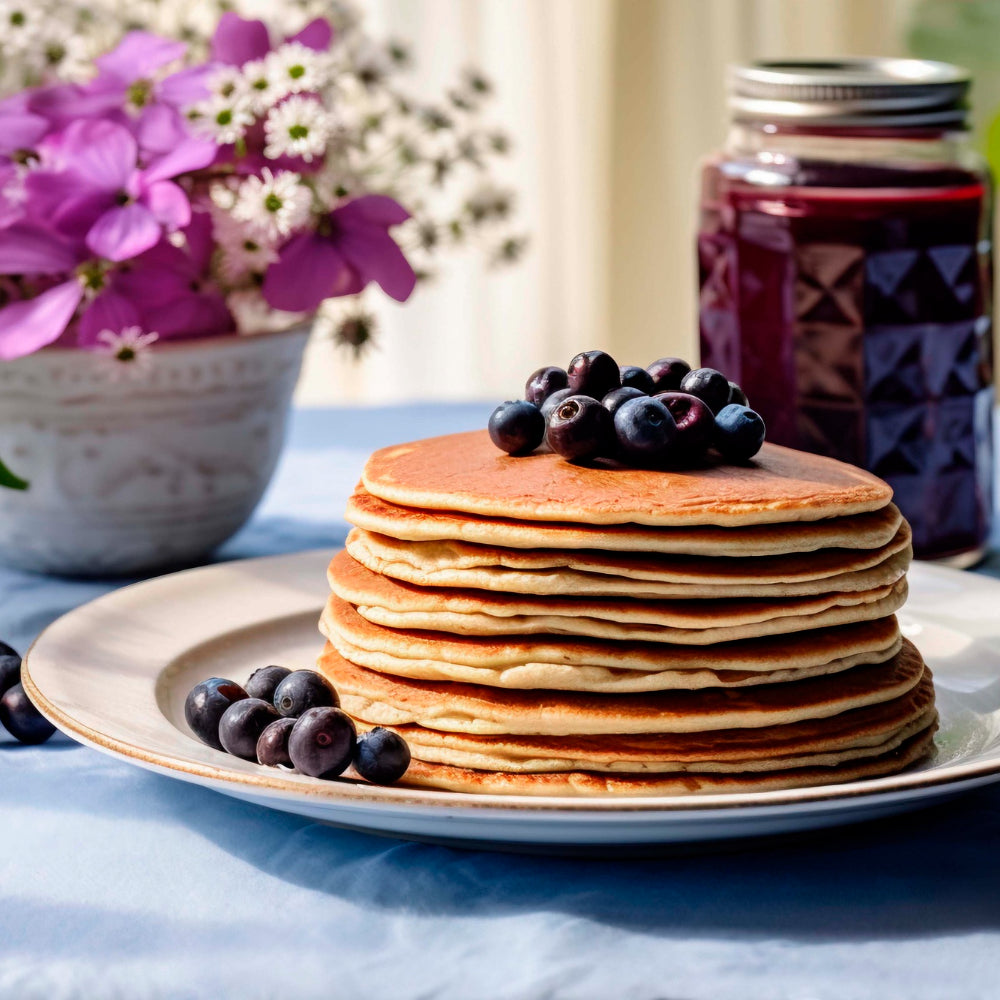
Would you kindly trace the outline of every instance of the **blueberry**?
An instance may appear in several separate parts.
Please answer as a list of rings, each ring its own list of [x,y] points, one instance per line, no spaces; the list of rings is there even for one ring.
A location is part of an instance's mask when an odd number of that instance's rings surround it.
[[[268,724],[259,737],[256,746],[256,759],[260,764],[268,766],[291,765],[291,759],[288,752],[288,741],[291,731],[297,720],[291,718],[281,717]]]
[[[680,390],[700,398],[707,404],[714,414],[719,412],[728,403],[730,390],[728,379],[719,371],[709,368],[698,368],[685,375],[680,384]]]
[[[568,384],[574,395],[587,395],[599,400],[612,390],[621,386],[619,367],[612,357],[604,352],[595,350],[581,353],[574,357],[567,368]]]
[[[288,741],[289,754],[295,768],[302,773],[318,778],[332,778],[342,773],[352,761],[357,737],[354,723],[343,711],[334,707],[319,707],[309,709],[295,722]]]
[[[660,394],[652,398],[660,400],[667,407],[674,419],[677,426],[677,435],[672,448],[672,459],[681,462],[688,462],[699,459],[712,444],[716,429],[714,415],[706,403],[697,397],[683,392],[673,391]]]
[[[667,407],[657,399],[646,397],[628,401],[619,408],[614,417],[614,426],[620,451],[627,462],[638,464],[655,464],[665,457],[668,447],[676,434],[676,425]]]
[[[561,402],[550,415],[547,428],[546,441],[551,449],[570,461],[586,461],[597,457],[613,455],[615,450],[614,429],[611,413],[596,399],[585,395],[571,395]]]
[[[644,398],[648,395],[641,390],[634,387],[624,386],[608,393],[602,400],[602,404],[609,412],[613,416],[621,405],[629,400],[636,398]]]
[[[232,755],[251,761],[257,761],[257,744],[264,730],[273,722],[279,718],[279,714],[272,704],[261,699],[247,698],[233,703],[227,708],[219,722],[219,737],[224,749]]]
[[[563,401],[573,395],[572,389],[565,388],[554,392],[547,398],[541,407],[541,412],[544,419],[547,422],[555,408]]]
[[[655,392],[659,392],[677,390],[680,386],[681,381],[691,370],[690,365],[684,360],[674,357],[666,357],[658,359],[648,366],[646,370],[653,380]]]
[[[377,727],[358,736],[354,763],[356,770],[365,779],[376,784],[385,785],[394,783],[402,777],[409,765],[411,757],[410,750],[404,739],[397,734],[382,727]]]
[[[759,414],[747,407],[736,404],[728,404],[715,417],[716,429],[713,444],[723,457],[730,461],[741,462],[752,458],[761,448],[765,438],[765,424]]]
[[[201,741],[220,750],[224,749],[219,737],[219,723],[224,713],[232,704],[248,697],[247,692],[239,685],[228,679],[213,677],[195,685],[188,694],[185,703],[185,718],[190,728]]]
[[[20,678],[21,658],[16,654],[8,654],[0,652],[0,695],[19,682]]]
[[[636,388],[648,395],[654,391],[654,383],[652,378],[646,370],[637,366],[621,366],[619,370],[621,385],[624,387],[631,387]]]
[[[26,744],[39,744],[45,742],[55,731],[55,727],[37,710],[28,697],[21,683],[16,683],[0,696],[0,722],[15,739]]]
[[[489,420],[488,428],[491,439],[496,446],[511,455],[523,455],[532,452],[542,441],[545,431],[545,419],[537,406],[524,400],[505,402],[496,407]]]
[[[275,691],[280,682],[292,672],[289,668],[275,665],[268,666],[259,668],[253,672],[245,685],[245,689],[247,696],[264,700],[273,703]]]
[[[274,705],[281,715],[288,717],[298,717],[308,710],[317,707],[339,707],[339,698],[335,690],[321,674],[310,670],[299,670],[293,672],[278,685],[274,697]]]
[[[730,391],[727,405],[735,403],[744,406],[748,406],[748,400],[746,395],[740,386],[736,383],[730,380],[729,383]]]
[[[568,377],[565,370],[556,366],[548,366],[537,369],[528,379],[525,388],[525,400],[539,407],[554,392],[568,387]]]

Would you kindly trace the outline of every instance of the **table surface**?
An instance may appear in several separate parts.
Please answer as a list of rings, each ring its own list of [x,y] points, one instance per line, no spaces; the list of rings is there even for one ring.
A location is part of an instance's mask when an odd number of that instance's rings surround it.
[[[887,821],[738,850],[616,860],[540,857],[454,850],[347,832],[242,802],[110,759],[59,735],[41,748],[23,747],[0,735],[0,998],[263,997],[512,998],[600,998],[604,1000],[844,1000],[1000,997],[1000,785],[981,790],[943,806]],[[348,529],[340,514],[369,451],[394,441],[484,425],[488,405],[298,411],[276,480],[251,523],[219,552],[230,559],[340,545]],[[0,637],[23,648],[54,618],[124,582],[68,581],[0,569]],[[996,557],[983,571],[998,574]]]

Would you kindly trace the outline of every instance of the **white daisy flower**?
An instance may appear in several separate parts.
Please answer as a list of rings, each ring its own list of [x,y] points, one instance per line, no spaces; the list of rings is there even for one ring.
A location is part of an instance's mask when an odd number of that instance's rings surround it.
[[[269,111],[265,123],[266,145],[264,151],[266,157],[273,159],[286,155],[300,157],[308,163],[325,152],[334,128],[333,118],[318,101],[302,96],[292,96]]]
[[[24,54],[39,53],[44,43],[44,39],[48,28],[45,8],[30,0],[0,0],[0,49],[7,54]]]
[[[328,57],[297,42],[289,42],[269,53],[265,58],[266,67],[274,88],[274,92],[280,98],[289,94],[320,91],[330,82],[329,62]]]
[[[247,98],[255,114],[264,114],[289,92],[273,74],[270,65],[266,59],[248,61],[242,68],[242,75]]]
[[[218,67],[212,71],[208,79],[207,84],[209,91],[215,97],[234,100],[249,104],[247,81],[238,67],[226,65]]]
[[[97,341],[110,357],[122,365],[134,366],[131,371],[141,371],[148,367],[151,361],[148,348],[160,338],[157,332],[144,332],[140,326],[128,326],[117,332],[107,329],[100,331],[97,336]]]
[[[247,101],[242,95],[234,94],[227,96],[218,94],[194,106],[188,114],[193,128],[196,132],[211,138],[220,145],[231,145],[243,137],[247,129],[255,120]]]
[[[214,214],[214,235],[220,251],[217,265],[219,274],[226,286],[238,286],[252,276],[263,274],[269,265],[277,260],[277,254],[272,244],[229,214],[220,211]]]
[[[264,300],[259,288],[243,288],[229,293],[226,298],[227,305],[234,318],[238,332],[242,335],[249,335],[286,330],[303,322],[307,315],[303,313],[292,313],[274,309]]]
[[[275,174],[265,167],[261,177],[252,176],[245,179],[240,185],[232,211],[234,218],[247,224],[255,234],[272,243],[301,227],[310,219],[311,193],[301,182],[300,174],[289,171],[281,171]]]

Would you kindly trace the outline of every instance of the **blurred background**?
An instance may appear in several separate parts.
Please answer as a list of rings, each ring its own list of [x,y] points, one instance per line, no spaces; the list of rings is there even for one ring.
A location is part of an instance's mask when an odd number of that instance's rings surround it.
[[[403,307],[372,299],[379,326],[376,344],[357,363],[320,328],[309,349],[297,399],[304,405],[375,403],[413,399],[501,399],[517,392],[529,371],[543,364],[566,364],[580,349],[605,348],[623,363],[644,364],[665,354],[696,355],[696,276],[693,244],[699,160],[722,143],[726,132],[725,79],[727,64],[756,58],[911,54],[961,63],[975,72],[973,99],[979,144],[990,153],[991,125],[1000,101],[1000,0],[359,0],[373,33],[405,38],[414,46],[413,88],[437,94],[463,65],[474,63],[492,79],[496,89],[490,118],[510,134],[514,147],[498,178],[517,193],[518,225],[530,235],[530,246],[519,263],[496,270],[475,253],[456,252],[443,260],[439,275]]]

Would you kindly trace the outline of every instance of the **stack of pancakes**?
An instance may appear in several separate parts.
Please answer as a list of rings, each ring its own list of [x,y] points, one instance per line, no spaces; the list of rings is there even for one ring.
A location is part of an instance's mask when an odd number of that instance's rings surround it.
[[[406,784],[465,791],[534,794],[676,794],[775,789],[837,782],[898,771],[930,752],[937,721],[931,677],[915,647],[901,636],[894,613],[905,600],[911,536],[884,483],[858,468],[768,444],[751,464],[680,472],[575,466],[548,452],[515,459],[497,450],[483,431],[430,439],[375,452],[347,511],[355,528],[328,570],[332,593],[320,625],[328,641],[319,666],[340,691],[342,705],[361,727],[388,726],[408,740],[413,757]]]

